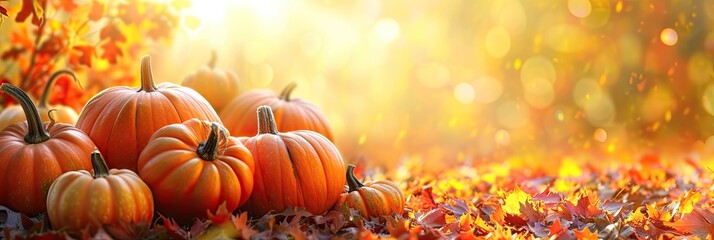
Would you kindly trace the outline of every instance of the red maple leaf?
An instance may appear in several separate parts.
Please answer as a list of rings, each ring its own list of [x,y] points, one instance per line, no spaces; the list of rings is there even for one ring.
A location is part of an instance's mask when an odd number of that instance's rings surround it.
[[[8,17],[7,9],[2,6],[0,6],[0,14],[6,16],[4,17]],[[0,21],[1,23],[1,19]]]
[[[115,64],[117,63],[117,58],[123,56],[122,50],[119,47],[116,42],[112,41],[107,41],[109,42],[104,43],[101,47],[103,51],[101,55],[102,58],[107,59],[110,63]]]
[[[108,39],[111,41],[122,42],[126,42],[126,38],[119,28],[117,24],[109,24],[107,25],[101,29],[100,34],[100,39]]]
[[[47,0],[23,0],[21,11],[17,13],[16,20],[18,22],[24,22],[28,17],[32,16],[32,22],[34,25],[38,25],[42,22],[44,7],[46,4]]]

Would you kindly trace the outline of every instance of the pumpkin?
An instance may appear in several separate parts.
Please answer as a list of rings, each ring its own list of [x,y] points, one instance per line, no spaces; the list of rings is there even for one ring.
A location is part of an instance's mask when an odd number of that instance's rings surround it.
[[[91,155],[91,162],[94,173],[83,170],[67,172],[58,177],[49,190],[46,203],[49,217],[54,229],[63,229],[76,234],[88,228],[93,235],[105,224],[111,225],[151,223],[154,212],[153,197],[150,189],[139,177],[136,173],[126,169],[113,169],[109,170],[99,151],[93,151]]]
[[[240,84],[237,76],[234,72],[217,68],[215,67],[217,55],[215,51],[211,51],[211,58],[206,66],[201,67],[194,73],[190,74],[183,80],[182,85],[194,89],[204,97],[214,108],[219,113],[227,103],[239,94]]]
[[[230,137],[224,128],[217,123],[192,119],[180,124],[173,124],[162,128],[155,133],[140,155],[138,164],[140,177],[147,183],[152,190],[157,204],[157,209],[161,214],[173,218],[182,223],[190,223],[194,217],[206,218],[208,212],[212,213],[216,212],[221,204],[225,203],[227,210],[232,211],[247,201],[253,189],[254,182],[253,178],[254,164],[252,155],[237,138]]]
[[[253,155],[255,161],[254,188],[252,195],[244,207],[252,216],[261,216],[271,211],[281,211],[289,207],[303,207],[312,214],[321,214],[329,210],[338,199],[345,183],[344,175],[344,162],[338,150],[327,138],[313,131],[301,130],[282,133],[278,132],[273,114],[269,106],[260,106],[257,111],[258,117],[258,134],[252,138],[244,137],[240,139]]]
[[[42,93],[39,104],[37,108],[41,115],[43,121],[49,121],[49,115],[43,115],[51,109],[56,109],[54,118],[56,122],[72,124],[76,123],[78,116],[75,110],[70,107],[62,105],[50,105],[49,102],[50,94],[55,82],[61,75],[66,74],[72,77],[77,82],[77,76],[70,70],[59,70],[52,75],[47,82]],[[9,107],[0,113],[0,130],[14,123],[20,122],[25,120],[25,115],[21,105],[14,105]]]
[[[192,118],[220,122],[216,113],[205,99],[192,89],[167,82],[155,86],[152,74],[149,55],[141,59],[141,87],[137,89],[123,86],[109,88],[99,93],[90,99],[81,112],[76,126],[88,134],[103,154],[107,163],[110,168],[137,170],[137,160],[139,155],[148,142],[154,132],[163,127],[170,124],[183,122]]]
[[[88,170],[92,168],[89,154],[96,148],[90,138],[80,130],[69,124],[49,122],[43,123],[36,107],[27,94],[15,86],[6,83],[0,86],[0,90],[11,96],[19,102],[24,111],[27,121],[12,124],[0,132],[0,175],[0,204],[14,210],[31,216],[46,211],[46,198],[48,189],[54,180],[64,172],[83,169]]]
[[[385,180],[371,181],[363,183],[358,180],[354,174],[355,166],[350,164],[347,169],[346,180],[349,188],[348,192],[341,195],[335,207],[340,207],[344,206],[353,208],[359,211],[360,215],[366,218],[372,217],[376,217],[393,214],[402,214],[405,206],[404,197],[402,192],[396,184],[390,181]]]
[[[225,108],[220,115],[224,125],[235,136],[254,136],[258,133],[257,128],[257,121],[253,114],[252,114],[258,106],[267,105],[272,108],[275,116],[277,130],[286,132],[297,130],[310,130],[321,134],[331,141],[335,140],[334,139],[326,118],[316,106],[304,100],[290,97],[292,92],[296,87],[294,83],[289,85],[278,95],[270,91],[262,90],[255,90],[247,92],[237,97],[230,103]]]

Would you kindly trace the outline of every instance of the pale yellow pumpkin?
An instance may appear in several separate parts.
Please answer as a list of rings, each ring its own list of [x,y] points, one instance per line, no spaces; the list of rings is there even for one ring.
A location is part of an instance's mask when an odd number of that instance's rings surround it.
[[[59,76],[66,74],[72,77],[74,81],[78,81],[76,75],[71,70],[63,69],[65,70],[60,70],[54,73],[47,82],[44,89],[38,105],[36,106],[43,122],[50,121],[49,114],[50,110],[55,109],[52,114],[55,122],[74,125],[78,119],[78,115],[76,111],[70,107],[62,105],[50,105],[49,101],[51,90]],[[24,112],[20,105],[11,105],[0,112],[0,131],[5,128],[15,123],[21,122],[26,120]]]
[[[183,80],[182,85],[193,89],[203,96],[210,104],[216,112],[220,112],[233,98],[239,94],[240,86],[240,82],[236,74],[229,70],[220,69],[215,67],[217,55],[215,51],[211,51],[212,54],[208,64],[199,68],[195,73],[190,74]]]

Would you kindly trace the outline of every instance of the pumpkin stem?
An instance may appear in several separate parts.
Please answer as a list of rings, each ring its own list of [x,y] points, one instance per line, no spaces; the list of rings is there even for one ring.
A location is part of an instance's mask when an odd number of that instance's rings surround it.
[[[219,133],[219,125],[213,121],[211,124],[211,131],[208,138],[205,142],[200,142],[197,149],[197,153],[201,159],[209,161],[214,160],[218,157],[219,153],[219,142],[218,138],[221,131]]]
[[[28,132],[23,139],[28,143],[33,144],[42,143],[50,138],[49,133],[45,131],[43,127],[43,123],[39,112],[37,108],[33,102],[30,98],[24,91],[17,87],[8,83],[4,83],[0,86],[0,90],[1,90],[9,95],[19,102],[25,114],[28,126]]]
[[[91,153],[91,161],[94,172],[93,178],[99,178],[109,176],[109,170],[107,165],[100,152],[96,149]]]
[[[280,92],[279,98],[285,101],[290,101],[290,96],[294,89],[296,88],[297,84],[294,82],[292,82],[285,87],[281,93]]]
[[[46,129],[47,132],[51,132],[50,131],[55,124],[56,122],[55,118],[54,118],[52,113],[57,111],[57,109],[51,109],[50,111],[49,109],[48,116],[50,120],[50,123],[48,125]]]
[[[355,165],[349,164],[347,169],[346,178],[349,188],[349,192],[357,191],[360,188],[364,186],[362,182],[360,182],[354,174]]]
[[[81,86],[75,73],[72,71],[68,69],[64,69],[57,71],[51,75],[44,88],[41,97],[40,101],[38,106],[41,108],[46,108],[49,104],[49,99],[52,87],[53,87],[56,81],[61,75],[66,74],[70,76],[76,82]]]
[[[277,126],[271,107],[266,105],[261,105],[263,106],[258,107],[257,111],[258,121],[258,135],[263,134],[278,134]]]
[[[156,90],[158,90],[157,89],[154,83],[152,70],[151,67],[151,57],[148,55],[141,57],[141,87],[138,91],[152,92]]]
[[[208,67],[211,69],[215,68],[216,63],[217,59],[217,54],[214,48],[212,51],[211,49],[211,56],[208,63]]]

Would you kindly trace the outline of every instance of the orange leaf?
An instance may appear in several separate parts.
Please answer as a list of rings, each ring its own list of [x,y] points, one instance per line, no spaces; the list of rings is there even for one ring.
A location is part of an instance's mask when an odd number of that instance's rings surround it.
[[[582,231],[574,230],[575,236],[577,239],[582,240],[595,240],[599,239],[597,235],[597,229],[594,233],[592,232],[591,232],[589,228],[585,227]]]
[[[95,47],[86,45],[83,45],[79,46],[74,46],[70,54],[69,59],[70,63],[76,65],[84,65],[88,67],[91,67],[94,54],[95,54]]]
[[[560,218],[556,218],[556,219],[551,226],[547,227],[550,229],[550,235],[552,236],[556,236],[562,233],[567,231],[567,228],[561,225],[561,223]]]
[[[248,239],[253,235],[257,234],[258,232],[252,229],[250,225],[248,223],[248,216],[247,212],[242,212],[238,217],[234,217],[232,221],[233,224],[235,228],[241,235],[243,239]]]
[[[73,12],[77,6],[77,4],[73,1],[75,0],[60,0],[56,2],[55,3],[55,7],[56,5],[59,9],[63,9],[67,12]]]
[[[683,234],[690,234],[700,236],[708,236],[706,235],[714,236],[714,222],[709,222],[714,219],[707,219],[707,215],[711,216],[711,212],[708,213],[698,209],[694,209],[694,211],[688,214],[685,214],[682,218],[677,221],[672,223],[668,222],[665,222],[665,225],[673,228],[679,232]]]
[[[96,1],[96,0],[92,2],[92,4],[89,15],[88,16],[89,20],[94,21],[99,21],[104,15],[105,7],[105,3],[101,1]]]
[[[232,216],[231,212],[228,211],[226,206],[226,202],[224,201],[219,207],[216,212],[215,214],[211,213],[209,210],[205,210],[207,211],[208,220],[209,220],[215,225],[220,225],[224,223],[229,222]]]

